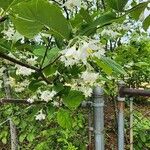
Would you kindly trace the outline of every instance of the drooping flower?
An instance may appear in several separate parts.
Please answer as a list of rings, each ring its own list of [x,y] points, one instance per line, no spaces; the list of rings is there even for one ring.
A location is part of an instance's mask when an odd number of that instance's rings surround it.
[[[63,63],[64,61],[65,66],[73,66],[75,64],[79,63],[78,51],[77,51],[75,46],[72,47],[68,49],[63,50],[61,53],[62,55],[60,59]]]
[[[5,67],[1,67],[0,70],[0,76],[3,76],[3,73],[6,68]]]
[[[0,88],[2,88],[3,81],[1,79],[0,82]]]
[[[81,7],[81,0],[67,0],[64,4],[64,6],[68,7],[67,8],[71,10],[76,7]]]
[[[19,65],[15,65],[16,69],[17,67],[16,74],[19,75],[28,76],[32,74],[32,73],[36,71],[29,68],[24,67]]]
[[[42,110],[40,110],[38,115],[36,115],[36,120],[39,120],[40,121],[45,119],[46,115],[44,114],[43,114]]]
[[[98,79],[99,73],[97,73],[85,71],[85,72],[82,73],[81,78],[82,79],[84,80],[82,81],[91,85],[93,85],[96,81]]]
[[[34,99],[33,98],[29,98],[28,97],[27,102],[32,103],[34,102]]]
[[[48,102],[51,100],[52,100],[52,98],[56,95],[56,91],[51,91],[45,90],[47,91],[43,91],[41,94],[40,98],[45,101]]]
[[[2,32],[4,35],[4,39],[5,37],[8,41],[13,39],[13,37],[15,33],[15,31],[13,27],[9,27],[8,30],[3,30]]]
[[[27,99],[27,102],[32,103],[36,100],[34,99],[38,99],[37,98],[35,95],[33,96],[32,97]]]
[[[37,57],[35,55],[34,57],[28,58],[27,57],[27,62],[32,65],[34,65],[38,62],[36,61]]]

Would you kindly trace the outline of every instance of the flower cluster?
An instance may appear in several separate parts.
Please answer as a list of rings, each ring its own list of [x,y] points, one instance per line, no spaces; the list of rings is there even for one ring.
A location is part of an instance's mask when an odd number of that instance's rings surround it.
[[[41,100],[48,102],[52,100],[52,98],[56,95],[56,91],[50,91],[46,90],[46,91],[41,92],[41,97],[40,95]]]
[[[102,57],[100,56],[104,55],[105,51],[103,46],[101,45],[100,44],[98,40],[89,40],[88,42],[86,41],[81,41],[78,46],[77,44],[76,44],[71,47],[70,47],[66,49],[61,52],[62,56],[61,57],[61,61],[64,62],[65,66],[72,66],[76,64],[85,64],[83,65],[87,64],[87,62],[88,58],[97,57]]]
[[[35,72],[36,71],[29,68],[24,67],[19,65],[16,65],[16,75],[19,75],[28,76]]]
[[[43,113],[41,109],[38,114],[37,114],[35,119],[40,121],[45,119],[46,115],[44,114]]]

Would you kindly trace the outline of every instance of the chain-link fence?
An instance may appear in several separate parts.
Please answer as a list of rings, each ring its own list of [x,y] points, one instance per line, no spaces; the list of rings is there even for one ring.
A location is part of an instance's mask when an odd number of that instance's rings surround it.
[[[112,98],[104,97],[102,91],[99,93],[95,93],[92,99],[84,104],[87,108],[87,112],[89,112],[89,116],[87,113],[87,123],[85,129],[88,125],[89,133],[89,142],[87,148],[89,150],[145,150],[150,150],[150,103],[148,97],[143,98],[139,97],[125,97]],[[9,131],[10,137],[9,141],[11,144],[11,146],[5,147],[0,147],[0,150],[15,150],[15,148],[11,148],[18,138],[12,121],[11,118],[9,118],[0,123],[0,127],[3,126],[7,126]],[[12,103],[16,101],[12,99],[9,101]],[[103,117],[103,106],[104,108],[104,120]],[[24,104],[28,102],[22,100]],[[105,106],[103,101],[105,98]],[[8,103],[8,101],[2,100],[4,101]],[[20,100],[17,100],[18,104]],[[105,134],[105,139],[104,137]],[[105,149],[104,147],[105,144]]]

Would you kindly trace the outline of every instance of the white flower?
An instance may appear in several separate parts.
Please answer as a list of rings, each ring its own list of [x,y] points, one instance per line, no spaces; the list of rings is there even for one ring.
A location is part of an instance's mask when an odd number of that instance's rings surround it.
[[[59,107],[60,105],[60,103],[56,101],[54,101],[53,104],[53,106]]]
[[[27,102],[32,103],[34,102],[34,99],[33,98],[29,98],[28,97]]]
[[[3,81],[1,79],[0,82],[0,88],[2,88]]]
[[[43,37],[39,34],[35,36],[33,40],[39,44],[43,42],[42,38]]]
[[[3,76],[3,73],[6,68],[5,67],[1,67],[0,70],[0,76]]]
[[[115,31],[108,29],[104,29],[101,33],[102,36],[107,36],[111,38],[115,38],[121,35],[121,34]]]
[[[21,40],[21,44],[22,43],[26,42],[23,40],[25,39],[24,36],[23,36],[18,32],[16,31],[13,36],[12,38],[13,42],[18,42],[16,41]]]
[[[96,81],[98,78],[99,74],[97,73],[95,73],[86,71],[82,73],[81,78],[82,80],[83,78],[83,82],[88,83],[91,85],[93,85]]]
[[[10,57],[16,59],[16,58],[11,52],[7,55]]]
[[[15,92],[20,93],[24,91],[26,89],[23,87],[17,87],[19,86],[15,87],[14,91],[15,89]]]
[[[67,0],[64,5],[65,6],[69,9],[71,10],[75,7],[81,7],[81,0]]]
[[[19,65],[14,66],[17,68],[16,73],[16,75],[19,75],[28,76],[30,75],[34,72],[36,71],[29,68],[24,67]]]
[[[93,91],[92,88],[85,86],[87,87],[83,87],[83,86],[78,90],[82,91],[85,96],[86,97],[90,97],[91,96]]]
[[[41,94],[40,98],[43,100],[47,102],[51,100],[52,100],[52,98],[56,95],[56,91],[50,91],[46,90],[48,91],[43,91]]]
[[[40,110],[38,115],[36,115],[36,120],[39,120],[40,121],[45,119],[46,115],[44,114],[43,114],[42,110]]]
[[[14,28],[10,27],[9,26],[8,30],[3,30],[2,33],[3,33],[5,38],[8,40],[12,40],[15,33],[15,32]]]
[[[37,98],[35,95],[33,96],[32,97],[27,99],[27,102],[32,103],[36,100],[34,99],[38,99]]]
[[[77,51],[75,46],[72,47],[68,49],[66,49],[62,51],[61,52],[62,55],[60,59],[63,63],[64,61],[65,66],[73,66],[73,65],[78,63],[79,62],[78,51]]]
[[[34,65],[38,62],[36,61],[37,57],[35,55],[34,57],[28,58],[27,57],[27,62],[32,65]]]

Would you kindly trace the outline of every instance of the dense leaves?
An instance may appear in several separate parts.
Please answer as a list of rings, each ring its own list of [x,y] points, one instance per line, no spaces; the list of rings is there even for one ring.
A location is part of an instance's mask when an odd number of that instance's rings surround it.
[[[45,27],[46,28],[51,31],[48,31],[53,34],[57,37],[66,38],[67,40],[70,36],[70,27],[67,21],[62,14],[59,8],[55,5],[49,3],[48,1],[44,0],[33,0],[31,1],[25,2],[19,3],[19,4],[12,7],[11,16],[12,14],[12,20],[16,27],[19,32],[23,35],[29,38],[31,38],[41,31],[41,29]]]

